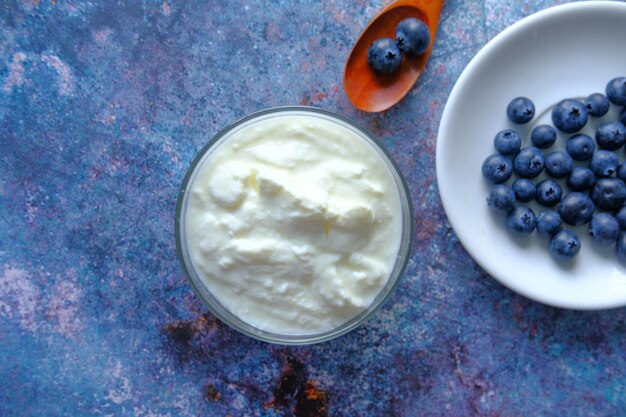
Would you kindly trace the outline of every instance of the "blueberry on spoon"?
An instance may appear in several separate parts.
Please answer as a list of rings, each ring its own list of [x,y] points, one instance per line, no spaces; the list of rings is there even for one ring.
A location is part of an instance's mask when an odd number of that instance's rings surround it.
[[[393,40],[389,38],[381,38],[374,41],[369,48],[367,56],[368,63],[375,72],[383,74],[391,74],[397,71],[400,66],[402,58],[401,51]]]
[[[431,40],[429,28],[421,20],[414,18],[408,18],[401,21],[396,28],[396,41],[400,50],[411,56],[418,56],[423,54],[428,49]]]

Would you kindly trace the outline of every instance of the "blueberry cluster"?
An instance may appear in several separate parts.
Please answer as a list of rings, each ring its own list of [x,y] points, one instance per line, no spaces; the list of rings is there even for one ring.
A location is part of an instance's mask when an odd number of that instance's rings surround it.
[[[378,73],[385,74],[391,74],[397,71],[400,66],[402,59],[402,51],[409,56],[418,56],[423,54],[428,49],[431,40],[430,33],[428,26],[418,19],[414,18],[408,18],[403,20],[397,25],[395,34],[396,36],[395,42],[392,38],[381,38],[374,41],[369,47],[367,57],[368,63],[372,69]]]
[[[579,226],[587,224],[589,234],[594,242],[607,245],[616,243],[616,251],[619,259],[626,262],[626,162],[621,163],[616,152],[623,148],[626,141],[626,77],[617,77],[606,85],[606,95],[595,93],[583,100],[565,99],[556,104],[552,110],[551,117],[554,126],[544,125],[535,126],[530,133],[531,145],[523,147],[520,135],[514,129],[506,129],[497,133],[494,139],[494,146],[497,152],[484,160],[482,170],[484,177],[494,184],[487,199],[487,205],[496,211],[506,213],[506,228],[514,234],[528,235],[536,230],[539,235],[549,238],[549,251],[554,258],[561,261],[571,259],[579,252],[582,243],[574,231],[564,229],[564,225]],[[507,108],[507,115],[510,121],[517,124],[527,124],[534,117],[535,108],[531,100],[525,97],[517,97],[511,101]],[[579,132],[587,123],[590,117],[604,117],[609,111],[611,103],[617,106],[623,106],[619,114],[619,121],[607,121],[597,127],[594,138]],[[565,151],[545,151],[557,141],[557,130],[571,135],[565,145]],[[541,207],[545,207],[538,216],[526,203],[534,201]],[[544,171],[549,177],[536,183],[536,178]],[[506,185],[514,173],[517,177],[510,185]],[[562,187],[558,180],[565,183],[566,187]]]

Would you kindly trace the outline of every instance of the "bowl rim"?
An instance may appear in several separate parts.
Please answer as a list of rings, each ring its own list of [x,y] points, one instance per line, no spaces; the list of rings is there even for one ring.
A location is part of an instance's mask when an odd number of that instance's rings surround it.
[[[448,96],[442,115],[437,134],[436,159],[436,174],[439,193],[446,215],[460,242],[471,257],[487,274],[506,287],[519,294],[531,300],[554,307],[578,310],[598,310],[622,307],[626,304],[626,300],[591,305],[574,301],[555,300],[546,295],[533,293],[527,290],[524,286],[503,278],[496,265],[488,261],[476,250],[465,242],[471,241],[461,224],[454,216],[447,214],[453,212],[452,208],[455,204],[450,190],[442,187],[443,183],[450,182],[442,179],[446,177],[442,167],[444,161],[443,150],[445,145],[439,138],[450,136],[448,130],[452,122],[452,110],[460,96],[459,92],[463,89],[482,61],[493,49],[506,42],[518,32],[528,27],[532,27],[546,20],[555,19],[566,13],[578,13],[584,10],[607,12],[618,11],[623,14],[626,10],[626,3],[617,1],[597,0],[556,5],[536,12],[517,21],[504,29],[486,43],[474,56],[462,71]]]
[[[406,270],[413,244],[414,226],[414,209],[408,184],[399,167],[382,142],[370,131],[345,117],[325,109],[309,106],[293,105],[295,106],[276,106],[254,112],[235,120],[219,131],[199,150],[188,168],[178,191],[175,213],[175,236],[177,257],[189,284],[196,295],[210,311],[224,323],[233,329],[245,335],[264,342],[283,345],[304,345],[318,343],[330,340],[350,332],[370,318],[389,298]],[[293,113],[295,112],[320,116],[345,124],[345,127],[350,128],[364,140],[370,143],[387,165],[397,187],[400,200],[402,220],[401,242],[393,268],[386,283],[368,307],[351,319],[332,329],[317,333],[307,334],[280,334],[259,329],[244,321],[220,304],[218,299],[212,295],[206,286],[202,284],[202,279],[194,277],[191,262],[185,252],[183,211],[186,207],[186,191],[198,166],[208,151],[225,136],[233,130],[247,123],[264,116],[279,113]]]

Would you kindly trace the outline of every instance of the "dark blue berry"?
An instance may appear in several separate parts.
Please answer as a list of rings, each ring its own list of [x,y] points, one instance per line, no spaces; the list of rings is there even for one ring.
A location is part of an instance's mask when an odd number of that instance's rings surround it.
[[[510,159],[498,154],[493,154],[486,158],[482,166],[482,172],[485,177],[493,183],[498,184],[505,182],[511,177],[513,170],[513,165]]]
[[[515,195],[511,187],[507,186],[503,184],[495,184],[492,188],[487,199],[488,206],[495,210],[507,213],[511,212],[515,207]]]
[[[605,150],[599,150],[594,153],[589,164],[589,167],[596,176],[597,177],[608,177],[612,176],[616,173],[619,162],[619,158],[613,152]]]
[[[626,200],[626,185],[622,180],[615,178],[600,178],[597,182],[593,189],[591,196],[594,203],[599,207],[606,210],[615,210],[620,208]]]
[[[539,125],[532,129],[531,134],[531,141],[534,146],[541,149],[545,149],[550,147],[556,142],[557,134],[556,130],[552,126],[548,125]]]
[[[551,255],[556,259],[560,261],[566,261],[572,259],[579,252],[581,245],[579,238],[575,233],[568,230],[561,230],[552,237],[549,244],[549,250]]]
[[[593,173],[589,168],[581,167],[574,167],[572,171],[567,180],[567,184],[572,190],[577,191],[583,191],[592,189],[596,182],[596,177]]]
[[[610,105],[608,100],[606,96],[600,93],[594,93],[589,96],[585,99],[584,104],[587,109],[589,115],[595,117],[601,117],[605,115],[609,110]]]
[[[626,161],[624,162],[623,162],[618,166],[616,174],[616,177],[620,179],[626,183]]]
[[[626,106],[626,77],[618,77],[613,79],[607,84],[606,89],[606,94],[609,100],[614,104],[622,106]]]
[[[618,236],[620,229],[618,222],[610,213],[595,213],[593,216],[589,224],[589,233],[593,240],[599,243],[606,244],[615,242]]]
[[[402,59],[402,53],[394,41],[389,38],[381,38],[374,41],[369,48],[367,57],[368,63],[374,71],[383,74],[391,74],[398,70]]]
[[[549,175],[555,178],[564,178],[568,176],[571,172],[573,168],[573,161],[570,155],[563,151],[556,151],[548,154],[545,158],[545,169]]]
[[[562,197],[561,201],[557,206],[557,210],[564,222],[570,225],[577,226],[587,223],[591,218],[595,209],[594,203],[588,195],[580,192],[571,192]]]
[[[514,234],[525,235],[532,233],[536,226],[536,217],[533,211],[525,205],[518,205],[508,216],[506,222],[507,229]]]
[[[573,133],[583,128],[588,121],[588,115],[586,107],[580,101],[571,99],[566,99],[559,102],[552,110],[552,122],[556,128],[566,133]]]
[[[624,125],[626,125],[626,107],[622,108],[619,114],[619,118],[620,122]]]
[[[622,230],[626,230],[626,206],[624,206],[615,214],[615,218],[619,225]]]
[[[533,178],[540,174],[544,167],[545,161],[544,154],[537,148],[533,146],[529,146],[521,149],[514,159],[513,164],[515,172],[522,177],[527,178]]]
[[[562,194],[562,190],[559,184],[555,181],[551,179],[545,179],[537,184],[536,189],[536,195],[535,197],[538,203],[544,206],[548,207],[553,206],[558,203],[561,199]]]
[[[418,19],[414,18],[408,18],[401,21],[396,28],[396,41],[399,48],[408,55],[417,56],[423,54],[429,47],[431,39],[430,32],[428,26]]]
[[[534,199],[536,192],[536,187],[534,181],[524,178],[518,178],[513,182],[512,186],[516,199],[521,202],[528,202]]]
[[[584,134],[576,134],[568,139],[566,143],[566,151],[574,160],[579,161],[584,161],[589,160],[592,156],[595,150],[595,143],[593,139],[589,136]]]
[[[600,125],[596,131],[596,141],[599,147],[608,150],[617,150],[623,145],[626,140],[626,128],[621,122],[610,121]]]
[[[546,210],[540,214],[537,218],[536,231],[542,236],[547,237],[551,237],[562,229],[562,223],[560,215],[556,211],[552,210]]]
[[[518,133],[511,129],[507,129],[501,131],[497,133],[494,139],[494,146],[498,152],[503,155],[513,155],[519,152],[521,147],[521,139]]]
[[[534,116],[535,112],[535,108],[533,102],[529,99],[525,97],[516,97],[508,104],[507,109],[507,115],[509,119],[514,123],[519,124],[524,124],[530,121]]]
[[[618,257],[621,261],[626,262],[626,232],[622,231],[619,235],[617,240],[616,249],[616,253]]]

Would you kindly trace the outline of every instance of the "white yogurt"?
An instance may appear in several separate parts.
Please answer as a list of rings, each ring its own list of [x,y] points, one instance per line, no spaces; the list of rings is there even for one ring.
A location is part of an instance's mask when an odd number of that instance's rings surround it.
[[[201,161],[189,187],[190,193],[185,214],[186,240],[192,265],[207,287],[223,306],[244,321],[262,330],[280,334],[312,334],[336,328],[366,309],[385,285],[396,262],[401,242],[402,228],[401,200],[393,175],[377,150],[358,133],[343,122],[336,122],[312,115],[287,113],[272,116],[230,132]]]

